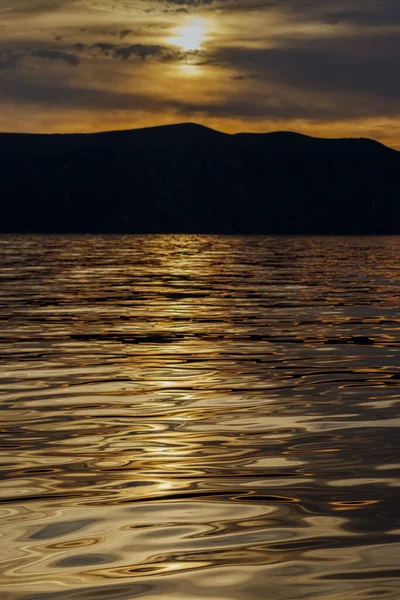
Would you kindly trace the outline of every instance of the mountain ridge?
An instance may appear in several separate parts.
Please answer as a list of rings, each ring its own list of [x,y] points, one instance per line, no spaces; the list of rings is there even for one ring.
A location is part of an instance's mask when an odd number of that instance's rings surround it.
[[[124,136],[128,135],[158,133],[172,131],[186,130],[186,134],[189,130],[205,132],[228,138],[238,138],[242,137],[261,138],[265,139],[277,137],[308,140],[317,140],[323,142],[348,142],[352,141],[372,143],[396,153],[400,153],[400,151],[372,138],[362,137],[342,137],[326,138],[297,132],[289,130],[280,130],[264,132],[241,132],[231,133],[223,132],[207,126],[193,122],[178,123],[119,130],[111,130],[92,132],[56,133],[40,133],[8,132],[0,132],[0,138],[9,138],[13,136],[20,137],[50,139],[75,138],[75,139],[95,136],[108,137],[123,135]]]
[[[169,232],[208,233],[400,233],[400,152],[368,138],[317,138],[293,132],[283,132],[226,134],[197,124],[184,123],[150,128],[83,134],[0,134],[0,179],[1,185],[0,230],[4,232],[125,232],[136,233]]]

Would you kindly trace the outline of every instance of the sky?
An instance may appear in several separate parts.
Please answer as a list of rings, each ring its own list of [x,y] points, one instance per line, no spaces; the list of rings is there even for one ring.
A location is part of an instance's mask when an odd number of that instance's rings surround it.
[[[125,129],[189,121],[203,124],[230,133],[242,131],[259,132],[290,130],[323,137],[372,137],[400,150],[400,0],[0,0],[0,131],[60,133]]]

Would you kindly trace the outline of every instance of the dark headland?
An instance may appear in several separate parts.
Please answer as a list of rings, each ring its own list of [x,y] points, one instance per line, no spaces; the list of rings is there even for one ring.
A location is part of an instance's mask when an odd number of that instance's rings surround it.
[[[52,135],[0,134],[1,232],[121,232],[138,233],[185,232],[192,233],[396,234],[400,233],[400,153],[369,139],[320,139],[289,132],[262,134],[224,134],[193,123],[134,130],[91,134]]]

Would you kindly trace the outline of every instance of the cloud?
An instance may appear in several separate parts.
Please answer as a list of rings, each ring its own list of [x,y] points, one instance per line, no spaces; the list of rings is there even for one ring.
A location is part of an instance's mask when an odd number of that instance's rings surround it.
[[[0,50],[0,69],[15,69],[26,54],[19,52],[18,53],[15,49],[5,48]]]
[[[163,13],[166,14],[189,14],[189,12],[187,8],[178,8],[174,9],[168,8],[167,9],[163,9]]]
[[[318,103],[326,103],[326,113],[354,114],[358,110],[360,115],[365,112],[374,112],[374,102],[377,115],[384,108],[390,113],[400,113],[400,79],[397,75],[399,55],[398,36],[394,34],[383,37],[368,36],[353,38],[341,38],[340,41],[330,38],[316,38],[312,40],[286,40],[284,47],[260,48],[245,48],[229,47],[216,49],[215,58],[221,64],[241,72],[254,74],[262,81],[290,91],[295,96],[307,94],[314,99],[314,111],[318,112]],[[352,96],[353,106],[336,106],[334,102],[349,102]],[[250,94],[248,100],[250,106],[252,101]]]
[[[198,50],[184,51],[177,46],[157,44],[115,44],[108,42],[97,42],[94,44],[81,44],[83,43],[74,44],[73,49],[80,53],[85,52],[93,58],[102,57],[125,60],[134,57],[144,60],[148,58],[152,58],[159,61],[175,61],[184,60],[188,58],[200,58],[203,54]]]
[[[75,66],[79,64],[79,59],[75,56],[58,50],[38,49],[40,50],[33,51],[30,55],[38,58],[42,58],[52,60],[58,60],[63,61],[67,63],[72,66]]]
[[[183,7],[192,8],[210,7],[211,6],[215,4],[217,4],[217,0],[168,0],[167,4],[170,5],[175,5]]]
[[[72,47],[74,50],[80,53],[86,50],[88,46],[85,44],[81,43],[77,43],[72,46]]]
[[[179,48],[171,46],[141,44],[125,45],[118,46],[112,44],[98,43],[93,45],[88,49],[93,50],[99,50],[102,55],[125,60],[134,56],[141,58],[142,60],[151,57],[161,61],[181,60],[186,57],[187,53],[181,51]]]
[[[50,47],[35,47],[31,41],[28,45],[0,48],[0,69],[15,69],[21,64],[23,60],[31,57],[48,60],[64,62],[71,66],[76,67],[80,64],[82,56],[86,55],[87,58],[94,60],[101,58],[105,58],[117,60],[127,60],[134,57],[142,60],[151,59],[161,62],[182,61],[190,58],[192,62],[196,57],[199,61],[202,53],[198,51],[184,51],[176,46],[153,44],[117,44],[105,42],[99,42],[92,44],[76,43],[70,46],[65,46],[62,50]]]
[[[231,80],[240,81],[255,79],[259,79],[259,76],[255,74],[249,74],[245,75],[239,74],[234,76],[233,76],[230,78]]]
[[[133,35],[133,30],[131,29],[124,29],[124,30],[117,32],[118,37],[122,40],[131,35],[132,33]]]
[[[332,22],[339,23],[349,23],[357,25],[361,27],[370,26],[374,26],[391,25],[400,24],[400,5],[397,0],[383,0],[379,2],[366,2],[362,3],[353,0],[352,2],[348,3],[346,7],[335,9],[334,7],[330,10],[325,12],[326,18]]]
[[[129,28],[119,29],[110,29],[102,27],[92,27],[80,29],[81,32],[86,32],[90,35],[99,35],[116,38],[122,40],[135,34],[138,31]]]
[[[84,83],[78,86],[73,79],[69,82],[60,80],[53,82],[50,74],[34,80],[18,79],[18,72],[14,72],[14,77],[4,78],[0,70],[0,102],[11,102],[15,105],[40,106],[42,111],[48,108],[63,108],[67,111],[81,110],[102,111],[144,111],[149,115],[173,113],[177,115],[177,120],[192,118],[226,118],[244,120],[272,119],[276,122],[298,119],[322,122],[375,117],[385,115],[389,117],[399,115],[398,104],[374,97],[365,99],[356,92],[341,90],[334,93],[315,92],[309,93],[303,88],[277,85],[273,80],[268,86],[258,79],[251,79],[241,88],[230,90],[229,94],[204,94],[197,99],[190,97],[180,91],[167,97],[162,89],[135,89],[127,91],[115,87],[111,78],[109,89],[88,87]],[[236,82],[240,86],[241,78]]]
[[[68,110],[74,109],[113,110],[130,110],[147,108],[150,112],[155,109],[159,110],[165,108],[166,104],[164,100],[154,94],[150,95],[133,92],[123,92],[114,90],[94,89],[79,85],[64,83],[57,81],[57,85],[52,85],[51,77],[44,77],[39,80],[20,80],[16,78],[2,78],[0,73],[0,101],[11,101],[23,105],[39,105],[43,107],[63,107]]]
[[[217,0],[215,6],[220,8],[225,12],[241,12],[249,14],[254,11],[261,13],[273,13],[288,21],[308,23],[348,23],[357,27],[391,25],[400,24],[400,3],[396,0],[331,0],[327,1],[315,0]],[[191,0],[187,2],[191,5]]]
[[[0,85],[2,100],[51,105],[98,110],[106,109],[129,110],[138,108],[150,113],[155,110],[171,110],[183,115],[201,115],[242,119],[262,118],[279,120],[300,119],[331,121],[342,119],[394,117],[400,114],[400,81],[397,76],[398,42],[396,35],[377,36],[371,34],[354,38],[341,36],[339,44],[335,36],[306,39],[287,38],[281,45],[264,48],[246,48],[234,46],[215,47],[207,53],[185,52],[178,47],[159,44],[123,44],[104,42],[85,44],[80,42],[62,49],[34,47],[32,42],[23,48],[8,48],[0,51],[0,63],[3,75]],[[62,62],[80,69],[87,68],[88,61],[97,61],[108,78],[109,92],[104,90],[104,80],[98,90],[69,84],[64,80],[52,81],[43,67],[41,83],[29,81],[22,69],[18,79],[4,80],[5,68],[16,70],[26,56]],[[191,94],[189,84],[185,92],[167,93],[166,83],[163,88],[156,76],[161,63],[193,62],[200,76],[197,95]],[[137,61],[128,62],[130,58],[139,59],[141,64],[140,79],[151,69],[154,85],[150,91],[122,93],[121,78],[116,67],[105,70],[106,61],[118,61],[125,76],[129,72],[133,82],[139,66]],[[224,87],[221,82],[230,80],[236,83]],[[96,86],[96,81],[92,75],[91,85]],[[85,81],[83,69],[81,80]]]
[[[107,42],[98,42],[90,45],[79,43],[75,44],[73,48],[80,53],[85,52],[92,57],[98,57],[102,56],[108,58],[126,60],[133,57],[139,58],[143,60],[150,58],[160,61],[176,61],[183,60],[189,57],[197,57],[202,54],[198,51],[182,51],[179,47],[175,46],[155,44],[128,44],[120,45]]]
[[[0,48],[0,69],[16,69],[22,62],[22,61],[28,57],[33,57],[56,61],[62,61],[67,63],[71,66],[76,66],[79,64],[79,60],[75,55],[57,50],[42,48],[33,49],[28,46],[19,46],[12,48]]]
[[[57,11],[61,7],[69,2],[71,3],[71,0],[0,0],[0,12],[4,11],[13,14],[18,14],[19,16],[26,15],[33,15]]]
[[[49,107],[63,107],[66,111],[138,110],[150,115],[172,112],[186,119],[195,114],[205,118],[260,119],[279,121],[298,119],[325,122],[347,119],[395,119],[400,112],[400,79],[397,75],[399,56],[400,0],[242,0],[158,0],[150,7],[140,0],[0,0],[0,7],[9,6],[16,19],[9,21],[7,32],[16,31],[16,38],[0,42],[0,97],[3,103],[39,106],[44,112]],[[186,21],[185,14],[196,11],[206,18],[210,14],[210,27],[202,52],[185,52],[181,47],[167,44],[172,31]],[[31,22],[40,23],[37,29],[32,29],[35,39],[21,42],[23,29]],[[198,71],[196,76],[180,74],[179,62],[194,64]],[[57,27],[51,21],[57,9]],[[36,70],[29,69],[34,58]]]

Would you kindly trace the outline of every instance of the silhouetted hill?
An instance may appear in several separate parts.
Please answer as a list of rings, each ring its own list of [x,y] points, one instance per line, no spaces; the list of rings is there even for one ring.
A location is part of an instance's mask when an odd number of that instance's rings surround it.
[[[92,134],[54,135],[0,134],[1,220],[0,230],[4,232],[203,232],[228,233],[400,233],[400,153],[369,139],[320,139],[289,132],[229,135],[198,125],[189,123],[168,126]]]
[[[265,153],[272,158],[323,158],[321,157],[333,159],[338,158],[367,159],[384,158],[397,152],[373,140],[361,138],[351,139],[326,139],[316,138],[292,132],[274,132],[265,134],[236,134],[235,138],[239,139],[242,147],[256,149]]]

